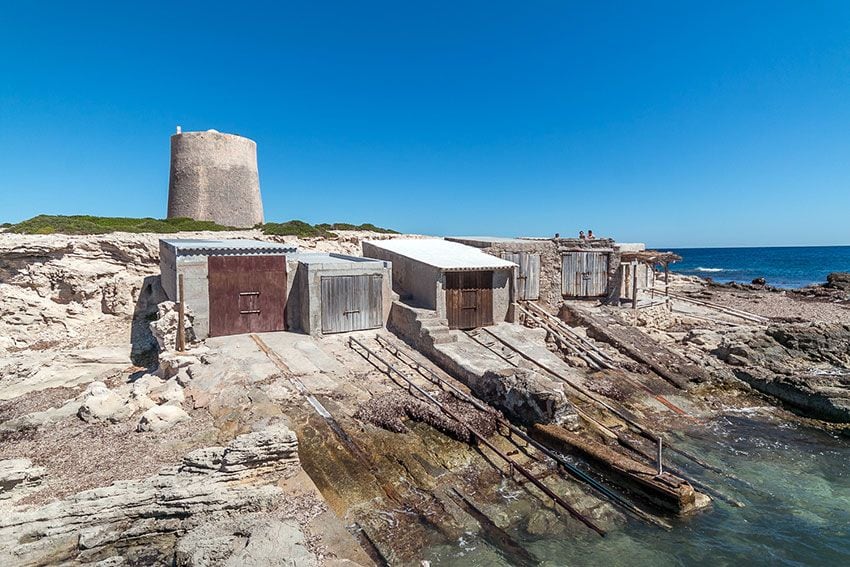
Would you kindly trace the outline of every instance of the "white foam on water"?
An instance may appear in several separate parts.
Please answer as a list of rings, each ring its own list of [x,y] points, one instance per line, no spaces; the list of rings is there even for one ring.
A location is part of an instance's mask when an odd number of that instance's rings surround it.
[[[722,268],[710,268],[698,267],[693,271],[704,272],[720,272],[727,271],[726,269]]]

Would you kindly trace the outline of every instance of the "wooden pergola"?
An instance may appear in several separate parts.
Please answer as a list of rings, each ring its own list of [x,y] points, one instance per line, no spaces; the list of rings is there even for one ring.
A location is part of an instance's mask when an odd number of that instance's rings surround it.
[[[681,261],[682,257],[672,252],[665,252],[654,250],[644,250],[642,251],[634,251],[622,252],[620,258],[621,264],[630,264],[632,276],[632,296],[633,308],[637,310],[638,286],[638,282],[636,266],[640,263],[644,264],[654,270],[656,266],[662,266],[665,274],[665,296],[669,296],[669,264]]]

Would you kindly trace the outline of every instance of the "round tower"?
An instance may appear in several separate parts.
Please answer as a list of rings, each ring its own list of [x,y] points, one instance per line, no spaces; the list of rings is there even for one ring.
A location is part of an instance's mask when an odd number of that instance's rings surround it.
[[[249,139],[237,135],[220,133],[214,130],[199,132],[181,132],[178,126],[178,132],[171,136],[171,156],[167,218],[187,217],[197,220],[209,220],[225,226],[248,228],[264,221],[259,184],[256,143]]]

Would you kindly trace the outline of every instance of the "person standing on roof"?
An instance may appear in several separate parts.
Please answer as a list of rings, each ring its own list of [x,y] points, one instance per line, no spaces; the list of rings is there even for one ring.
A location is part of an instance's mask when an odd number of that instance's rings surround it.
[[[581,240],[585,240],[586,238],[584,231],[583,230],[579,232],[579,239]]]
[[[591,240],[595,239],[595,237],[592,230],[588,230],[587,240]]]

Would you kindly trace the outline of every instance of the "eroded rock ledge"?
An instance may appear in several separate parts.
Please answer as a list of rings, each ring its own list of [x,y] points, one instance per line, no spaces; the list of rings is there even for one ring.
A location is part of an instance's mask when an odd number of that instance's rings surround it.
[[[158,474],[141,480],[121,481],[108,486],[85,491],[41,507],[26,507],[3,503],[0,513],[0,565],[40,565],[71,561],[92,562],[120,556],[130,563],[137,561],[171,562],[178,538],[213,518],[265,511],[272,512],[284,504],[283,491],[274,483],[299,471],[298,444],[295,434],[284,425],[276,425],[262,431],[239,436],[225,447],[208,447],[189,452],[179,465],[163,469]],[[293,541],[305,541],[304,534],[297,530],[287,536]],[[182,561],[193,555],[183,547]],[[294,530],[292,522],[283,524]],[[231,551],[238,553],[238,545]]]

